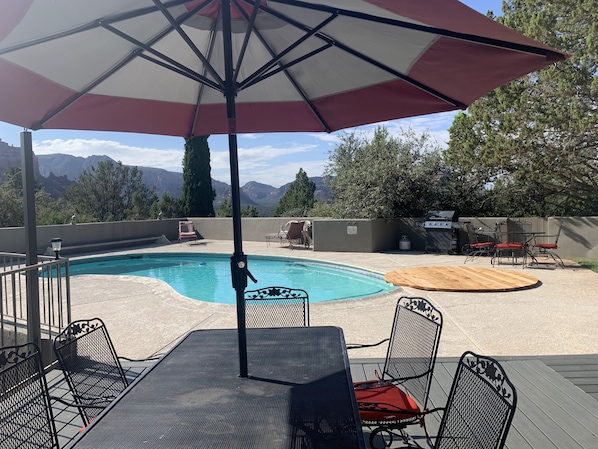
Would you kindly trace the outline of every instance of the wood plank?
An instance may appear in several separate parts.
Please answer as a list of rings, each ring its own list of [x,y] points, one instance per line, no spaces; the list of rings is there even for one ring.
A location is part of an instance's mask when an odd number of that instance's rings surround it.
[[[533,287],[539,284],[538,279],[526,273],[518,271],[478,267],[454,266],[427,266],[396,270],[386,273],[385,280],[394,285],[432,291],[463,291],[472,292],[495,291],[509,291]]]
[[[549,369],[539,361],[528,362],[508,362],[503,365],[507,374],[515,385],[518,392],[518,406],[513,425],[517,427],[525,426],[522,434],[533,437],[533,447],[582,448],[589,448],[598,441],[576,417],[578,413],[582,413],[584,407],[579,407],[569,395],[576,390],[574,386],[570,384],[562,390],[556,386],[561,380],[567,382],[551,370],[550,379],[542,377],[538,372],[540,366]]]

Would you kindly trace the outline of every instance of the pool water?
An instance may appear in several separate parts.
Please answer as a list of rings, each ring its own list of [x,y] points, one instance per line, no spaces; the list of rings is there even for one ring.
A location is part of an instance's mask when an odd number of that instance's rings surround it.
[[[232,287],[230,267],[230,256],[217,254],[176,253],[152,253],[117,256],[108,256],[70,261],[70,276],[87,274],[108,275],[130,275],[154,278],[164,281],[180,294],[193,299],[216,303],[235,304],[235,292]],[[248,266],[258,283],[248,280],[247,291],[270,286],[281,286],[304,289],[309,293],[311,303],[365,297],[391,291],[397,288],[385,282],[379,274],[328,263],[314,262],[297,259],[250,256]]]

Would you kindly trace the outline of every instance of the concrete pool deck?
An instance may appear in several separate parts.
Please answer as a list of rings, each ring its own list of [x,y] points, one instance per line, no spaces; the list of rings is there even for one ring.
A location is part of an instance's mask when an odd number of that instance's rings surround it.
[[[598,333],[595,329],[598,318],[598,274],[571,264],[564,269],[541,265],[523,270],[540,279],[540,285],[534,288],[507,292],[457,292],[425,291],[412,288],[400,288],[395,292],[370,298],[310,304],[310,320],[312,326],[327,325],[342,327],[347,343],[373,343],[389,337],[396,300],[402,295],[426,297],[443,312],[444,324],[438,356],[459,356],[466,350],[497,356],[587,354],[598,353]],[[109,276],[84,275],[71,277],[72,319],[99,317],[105,321],[119,355],[138,358],[163,352],[191,329],[236,328],[236,306],[201,302],[181,296],[165,283],[153,279],[130,276]],[[326,261],[362,268],[384,274],[389,271],[407,267],[463,265],[465,256],[411,252],[375,253],[317,252],[298,247],[293,250],[263,242],[244,242],[243,250],[249,257],[249,267],[251,271],[251,255],[281,256]],[[116,252],[110,254],[150,252],[203,252],[229,254],[233,252],[233,241],[201,240],[193,243],[162,245]],[[385,356],[386,345],[378,347],[351,350],[349,356],[353,358],[376,358]],[[489,258],[479,257],[466,266],[491,267]],[[503,265],[494,269],[522,270],[520,266]]]

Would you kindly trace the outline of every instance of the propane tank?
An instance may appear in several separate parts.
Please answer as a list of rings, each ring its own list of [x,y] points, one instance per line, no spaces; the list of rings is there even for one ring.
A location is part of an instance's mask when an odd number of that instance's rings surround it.
[[[407,236],[408,235],[402,235],[402,236],[399,242],[399,249],[403,251],[407,251],[411,249],[411,242]]]

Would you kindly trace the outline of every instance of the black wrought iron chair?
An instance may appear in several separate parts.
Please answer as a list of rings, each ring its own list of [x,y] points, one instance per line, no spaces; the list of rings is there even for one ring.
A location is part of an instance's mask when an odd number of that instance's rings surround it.
[[[468,243],[463,246],[462,253],[467,256],[464,261],[464,263],[471,261],[480,256],[492,256],[496,243],[492,240],[480,241],[475,229],[471,223],[465,223],[464,228],[468,237]]]
[[[527,236],[526,232],[531,225],[531,223],[508,219],[503,222],[497,223],[497,237],[500,241],[495,245],[493,255],[491,261],[492,267],[501,263],[501,259],[505,258],[510,259],[513,266],[517,263],[518,258],[522,257],[522,266],[525,267],[527,259]]]
[[[54,350],[85,426],[129,386],[129,381],[123,369],[104,322],[99,317],[87,320],[79,320],[71,323],[54,339]],[[149,358],[145,360],[154,360],[157,358]]]
[[[309,326],[309,298],[308,294],[305,290],[278,286],[273,286],[254,290],[246,291],[244,296],[246,308],[246,327],[251,328],[274,327],[304,327]]]
[[[369,442],[372,448],[376,448],[376,437],[380,434],[389,446],[396,435],[406,441],[408,436],[404,431],[407,425],[420,424],[425,428],[425,415],[436,410],[427,410],[428,397],[443,323],[442,313],[426,299],[419,297],[401,297],[397,302],[392,330],[389,341],[386,359],[382,375],[376,373],[377,379],[354,383],[355,393],[362,425],[371,429]],[[348,348],[364,347],[369,345],[356,345]]]
[[[536,260],[538,256],[550,257],[554,261],[556,265],[562,268],[565,268],[564,262],[561,258],[556,252],[558,248],[558,241],[562,228],[563,224],[561,219],[559,222],[558,232],[554,235],[538,235],[534,237],[533,251],[535,252]],[[547,242],[543,240],[554,238],[554,242]]]
[[[463,354],[459,362],[435,442],[432,446],[435,449],[501,449],[504,445],[516,410],[517,400],[516,390],[501,366],[494,358],[478,355],[468,351]],[[410,440],[410,447],[420,447],[414,440]]]
[[[58,449],[59,445],[45,376],[38,347],[30,342],[19,346],[8,346],[0,348],[0,403],[2,411],[0,422],[0,448],[45,449]]]

